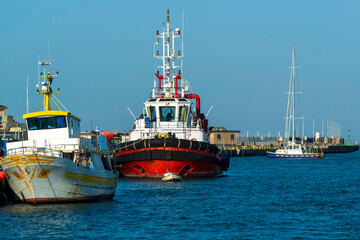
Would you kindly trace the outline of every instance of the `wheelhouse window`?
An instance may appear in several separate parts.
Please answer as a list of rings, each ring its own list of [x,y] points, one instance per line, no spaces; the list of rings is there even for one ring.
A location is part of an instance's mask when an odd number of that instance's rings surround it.
[[[152,122],[156,121],[156,111],[155,107],[151,106],[149,107],[147,107],[148,114],[150,122]]]
[[[188,106],[180,106],[179,111],[179,121],[182,122],[186,122],[188,110]]]
[[[160,121],[174,121],[175,117],[175,107],[159,107],[160,115]]]
[[[31,118],[27,119],[28,126],[29,130],[51,129],[58,128],[62,128],[66,127],[66,121],[64,116],[59,116],[55,117],[37,118]]]

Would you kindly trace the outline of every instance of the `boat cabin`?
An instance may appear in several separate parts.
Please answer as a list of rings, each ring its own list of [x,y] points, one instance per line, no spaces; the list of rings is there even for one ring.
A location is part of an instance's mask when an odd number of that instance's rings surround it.
[[[43,111],[25,114],[24,114],[23,118],[26,119],[29,140],[36,140],[38,145],[45,145],[47,140],[50,138],[55,139],[59,139],[80,138],[80,119],[72,115],[66,111],[51,111]]]
[[[152,98],[145,102],[145,107],[143,116],[137,120],[136,128],[178,128],[191,127],[192,121],[194,120],[196,126],[196,117],[191,111],[191,107],[192,103],[188,100],[183,98]]]
[[[192,102],[185,98],[152,98],[145,102],[145,107],[139,119],[136,119],[134,129],[130,135],[130,140],[136,140],[146,138],[154,137],[160,134],[167,134],[164,136],[170,137],[170,136],[183,139],[195,139],[199,141],[207,141],[208,137],[205,132],[204,127],[204,123],[199,119],[206,119],[203,115],[199,117],[192,107]]]
[[[303,144],[298,144],[290,142],[286,147],[282,149],[279,149],[275,152],[277,153],[294,154],[303,154],[307,152],[305,146],[301,145]]]

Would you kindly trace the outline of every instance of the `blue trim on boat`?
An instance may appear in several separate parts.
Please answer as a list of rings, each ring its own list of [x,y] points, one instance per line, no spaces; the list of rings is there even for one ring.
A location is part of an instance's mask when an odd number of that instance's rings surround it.
[[[308,154],[310,153],[304,154],[294,155],[282,154],[278,154],[270,152],[267,152],[267,156],[271,158],[291,159],[318,159],[319,157],[319,155],[315,154]]]

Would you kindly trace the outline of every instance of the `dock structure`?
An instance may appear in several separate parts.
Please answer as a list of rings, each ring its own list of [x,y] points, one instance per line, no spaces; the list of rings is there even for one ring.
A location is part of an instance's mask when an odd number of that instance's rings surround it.
[[[239,130],[228,130],[224,127],[212,127],[210,130],[210,143],[214,144],[226,154],[226,155],[235,157],[236,156],[242,157],[249,156],[266,156],[266,151],[276,151],[276,149],[280,148],[287,144],[278,137],[265,136],[238,137]],[[295,138],[299,142],[303,141],[307,149],[312,152],[322,152],[326,154],[339,153],[347,153],[357,151],[359,150],[359,144],[352,145],[348,143],[344,143],[344,139],[339,137],[333,138],[329,137],[318,137],[314,138]]]
[[[219,146],[220,149],[227,155],[231,157],[239,157],[260,156],[266,156],[266,152],[269,151],[276,151],[279,147],[262,146],[242,147],[244,146],[228,147],[223,147]],[[345,153],[356,152],[354,151],[359,151],[359,145],[323,145],[323,146],[316,148],[309,148],[307,149],[313,152],[321,152],[325,154]]]

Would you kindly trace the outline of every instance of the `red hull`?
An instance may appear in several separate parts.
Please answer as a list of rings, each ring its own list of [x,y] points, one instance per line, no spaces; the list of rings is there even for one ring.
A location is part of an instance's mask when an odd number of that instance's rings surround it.
[[[161,139],[146,139],[139,141],[133,141],[121,144],[115,151],[116,153],[115,161],[118,169],[123,176],[128,177],[144,177],[159,178],[164,176],[168,171],[186,178],[199,177],[214,177],[220,175],[229,168],[229,159],[219,156],[217,147],[208,143],[189,140],[167,138]]]
[[[217,176],[223,173],[219,165],[213,162],[198,161],[184,160],[148,160],[144,161],[135,161],[124,163],[117,169],[126,177],[149,177],[158,178],[163,177],[167,170],[171,171],[173,173],[178,174],[184,177],[212,177]]]

